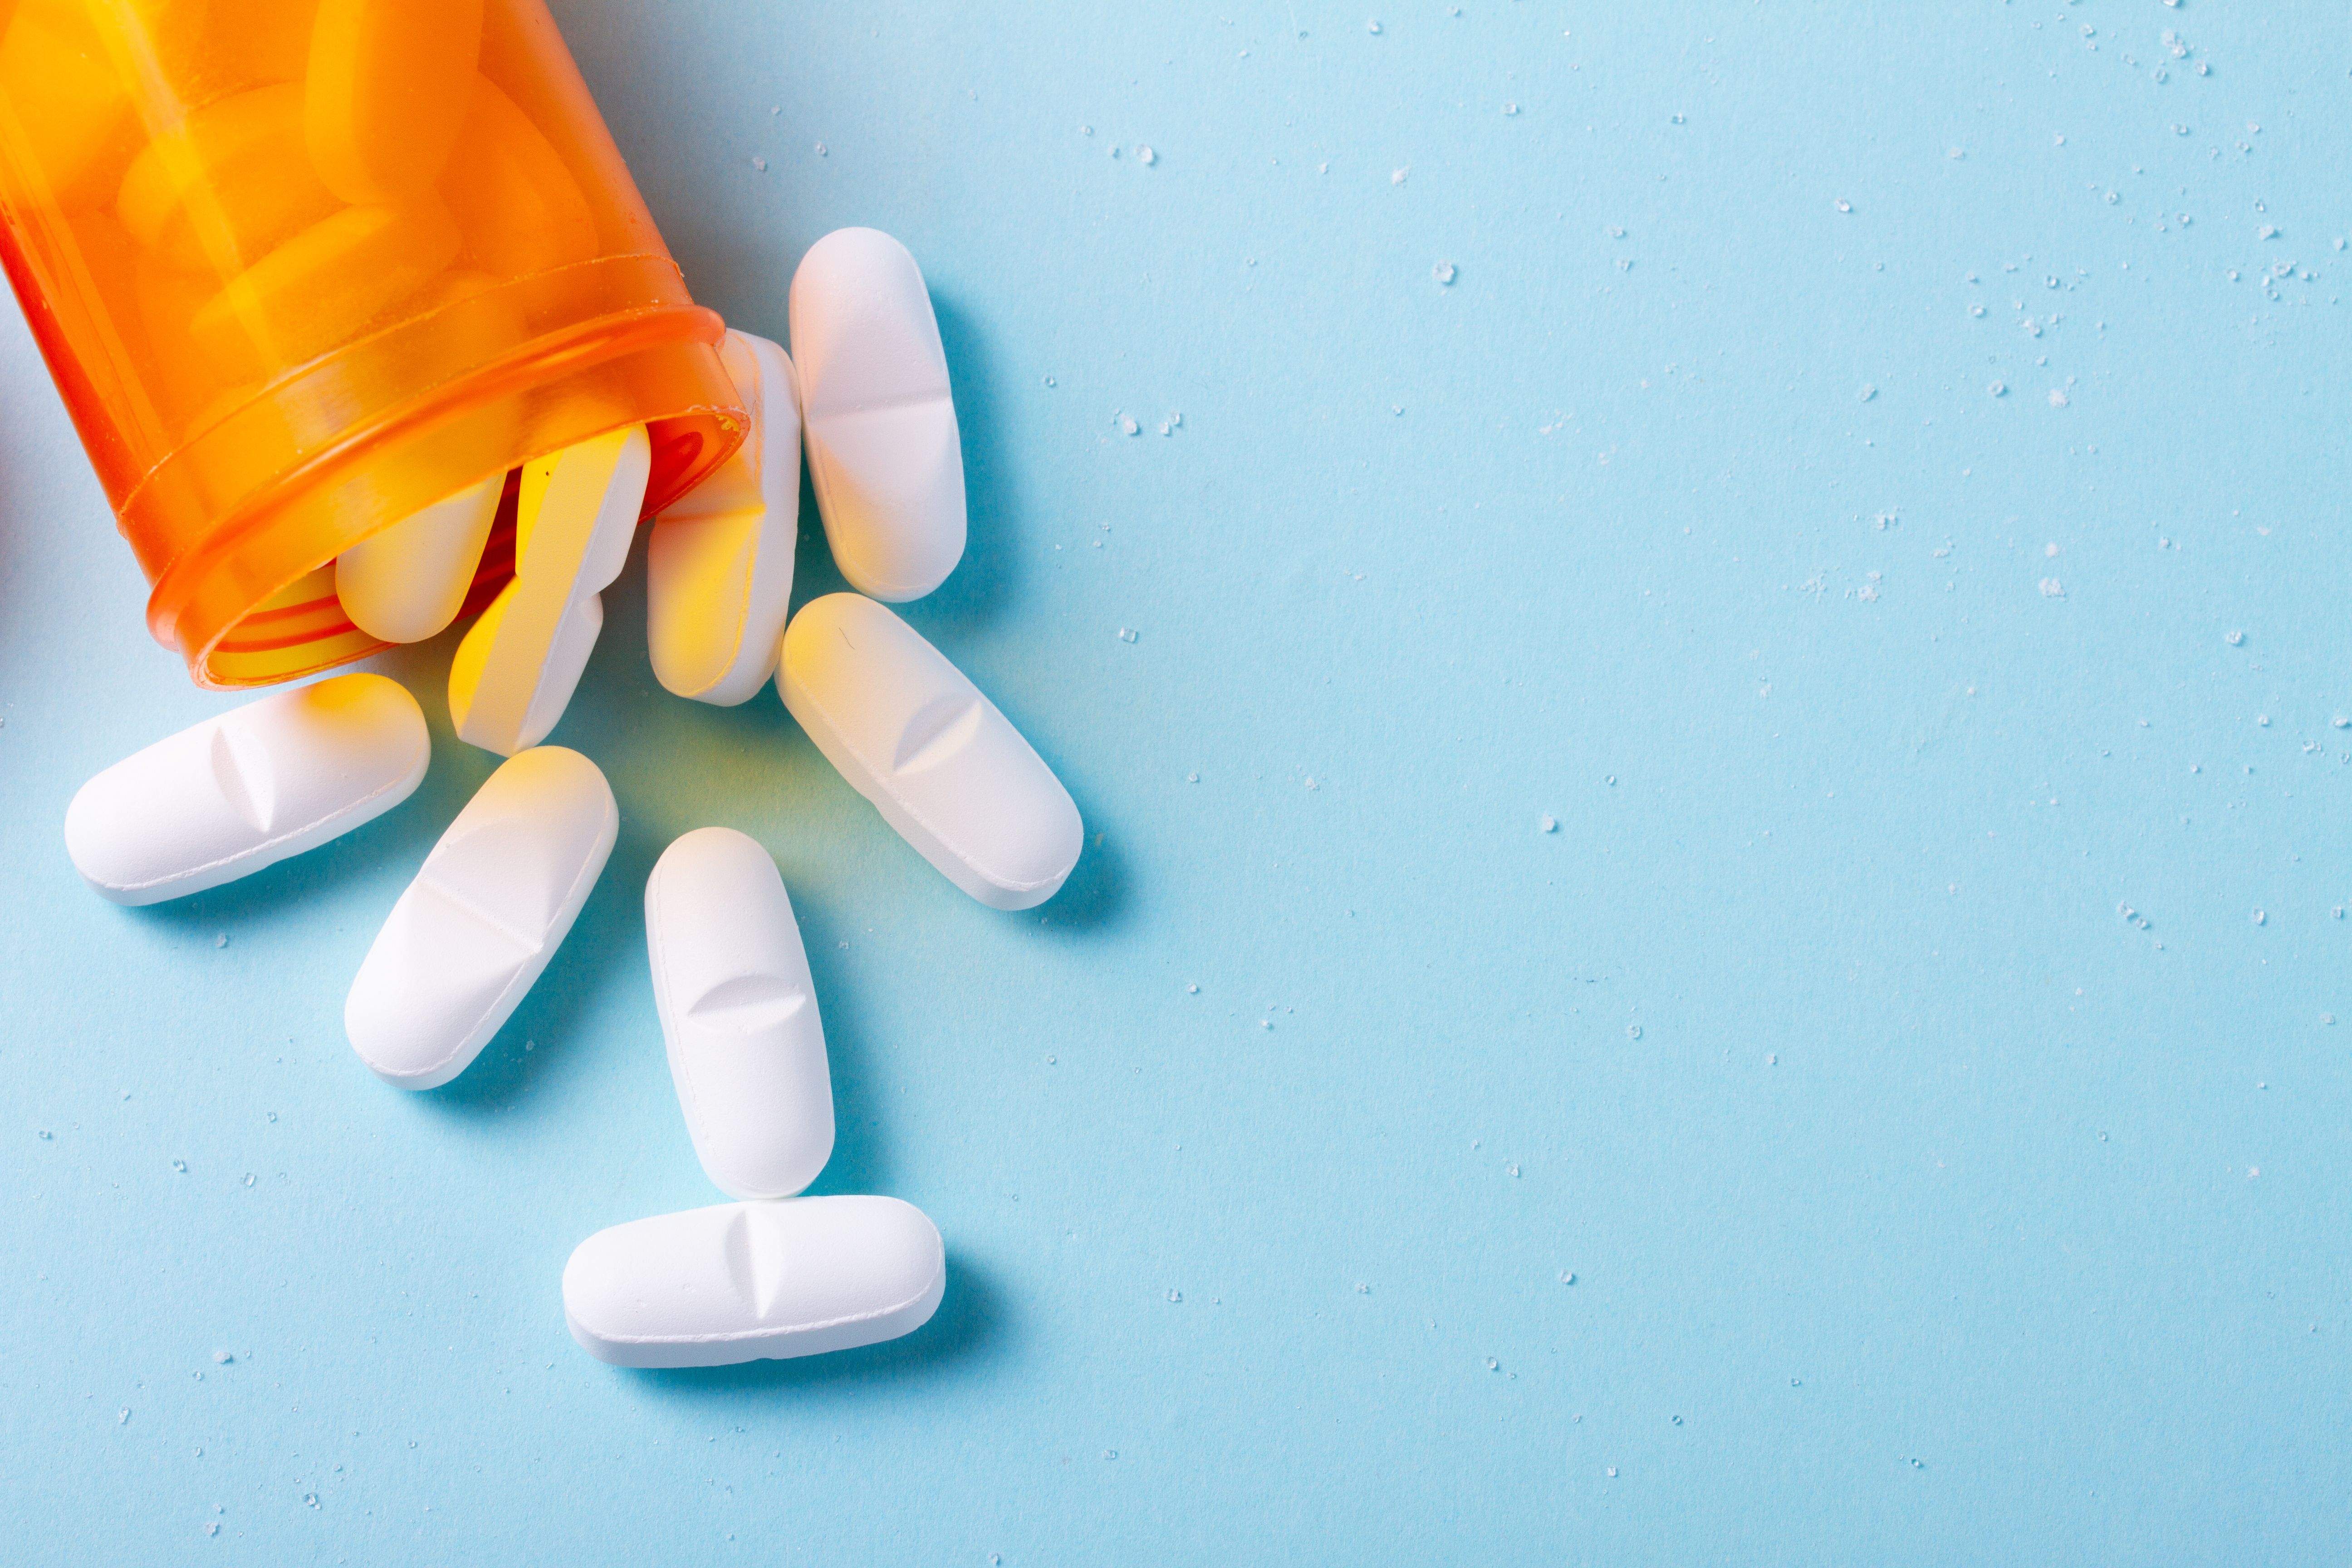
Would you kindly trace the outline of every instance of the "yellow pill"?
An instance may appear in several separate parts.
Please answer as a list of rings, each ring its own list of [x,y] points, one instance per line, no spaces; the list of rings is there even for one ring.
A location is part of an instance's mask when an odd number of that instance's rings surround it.
[[[128,169],[118,195],[117,212],[127,228],[168,264],[191,272],[208,268],[220,278],[231,278],[299,231],[330,216],[342,205],[311,171],[305,154],[304,91],[297,82],[240,93],[195,111],[179,132],[152,141]]]
[[[595,219],[577,183],[545,136],[503,91],[485,78],[477,77],[472,104],[439,189],[466,237],[466,255],[479,270],[503,278],[523,277],[593,258],[599,248]]]
[[[94,29],[78,5],[28,3],[19,9],[0,42],[0,92],[28,151],[58,203],[73,206],[92,193],[86,188],[111,148],[126,148],[134,132],[129,100]]]
[[[306,85],[306,124],[311,162],[330,189],[353,204],[389,204],[426,192],[439,175],[470,108],[482,33],[484,0],[321,0],[313,26]]]
[[[224,377],[240,381],[247,364],[265,374],[297,365],[345,342],[429,282],[457,256],[461,241],[456,224],[439,200],[430,195],[398,205],[351,207],[306,229],[232,280],[194,314],[190,333]]]

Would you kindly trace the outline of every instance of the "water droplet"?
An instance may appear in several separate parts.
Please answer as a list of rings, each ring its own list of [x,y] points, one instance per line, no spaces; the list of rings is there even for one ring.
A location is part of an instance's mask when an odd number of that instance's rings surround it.
[[[1997,398],[2004,396],[2007,391],[2005,383],[1996,379],[1988,385],[1989,395]]]
[[[755,155],[749,161],[756,172],[766,173],[768,165],[767,162],[763,156]]]
[[[1455,280],[1456,269],[1453,262],[1442,261],[1433,267],[1432,275],[1440,285],[1450,285]]]
[[[2257,717],[2257,724],[2261,727],[2269,727],[2271,722],[2270,717],[2266,714],[2262,714]]]
[[[1606,1470],[1606,1475],[1612,1479],[1618,1477],[1619,1472],[1616,1467],[1609,1467]]]
[[[172,1163],[173,1167],[177,1173],[186,1174],[187,1167],[185,1161],[174,1159]]]
[[[52,1141],[54,1136],[52,1130],[43,1129],[37,1131],[37,1138],[42,1141]]]
[[[1489,1371],[1495,1371],[1499,1370],[1497,1358],[1489,1357],[1486,1359],[1485,1364]]]
[[[1104,1459],[1108,1461],[1115,1461],[1118,1457],[1117,1449],[1106,1449],[1103,1454]]]
[[[1639,1024],[1628,1026],[1626,1029],[1627,1038],[1634,1040],[1638,1040],[1643,1037],[1643,1028]]]
[[[1369,1294],[1370,1286],[1366,1282],[1359,1281],[1355,1286],[1355,1292],[1360,1294]]]
[[[1684,1425],[1684,1418],[1677,1415],[1672,1417],[1672,1424],[1676,1426],[1680,1426]]]
[[[1182,1300],[1181,1291],[1173,1289],[1166,1290],[1166,1300],[1171,1303],[1181,1303]]]
[[[1576,1283],[1576,1276],[1572,1271],[1562,1270],[1559,1275],[1559,1279],[1562,1284],[1571,1286]]]
[[[1505,116],[1509,117],[1517,116],[1518,112],[1518,105],[1514,101],[1506,101],[1502,107],[1502,111]],[[1681,117],[1676,116],[1677,122]]]
[[[213,1352],[213,1360],[215,1364],[228,1364],[234,1361],[233,1353],[226,1350],[220,1350]]]
[[[1187,990],[1188,994],[1197,994],[1199,991],[1199,987],[1197,984],[1188,984]]]
[[[1538,826],[1540,833],[1550,834],[1557,830],[1558,823],[1552,816],[1548,814],[1540,816]]]
[[[818,141],[814,145],[815,154],[821,157],[828,156],[828,149],[825,143]]]
[[[1130,644],[1136,642],[1138,634],[1131,628],[1120,627],[1117,635],[1119,641]]]
[[[1399,186],[1406,183],[1409,172],[1407,167],[1400,167],[1393,170],[1391,176],[1392,185]]]
[[[1377,35],[1382,32],[1381,24],[1377,20],[1368,20],[1366,24],[1366,29],[1369,34]]]
[[[2263,910],[2257,908],[2252,911],[2251,921],[2258,927],[2266,924],[2266,914]]]
[[[1849,214],[1853,210],[1851,202],[1845,199],[1838,199],[1835,204],[1836,210],[1843,214]]]
[[[1187,778],[1187,782],[1196,784],[1200,781],[1200,774],[1196,772],[1188,773]]]
[[[225,948],[228,943],[228,936],[226,932],[216,935],[216,948]]]
[[[124,1407],[120,1410],[118,1416],[118,1424],[126,1424],[131,1412],[128,1407]]]
[[[2232,630],[2225,635],[2225,639],[2229,646],[2235,647],[2242,646],[2245,639],[2245,634],[2241,630]]]
[[[1606,785],[1613,787],[1618,782],[1615,774],[1605,775],[1604,782]]]
[[[1874,384],[1866,384],[1862,386],[1859,395],[1859,401],[1867,402],[1874,399],[1877,390]]]
[[[1056,378],[1051,375],[1047,375],[1043,378],[1043,384],[1048,388],[1055,388],[1057,384]]]
[[[1139,143],[1136,150],[1136,156],[1138,161],[1148,166],[1156,163],[1156,153],[1150,146]]]

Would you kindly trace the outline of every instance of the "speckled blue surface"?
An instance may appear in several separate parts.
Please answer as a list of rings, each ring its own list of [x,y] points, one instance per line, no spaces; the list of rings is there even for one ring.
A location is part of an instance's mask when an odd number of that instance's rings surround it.
[[[0,1481],[13,1563],[1859,1563],[2318,1562],[2341,1554],[2352,1488],[2347,818],[2345,152],[2352,41],[2340,6],[2139,0],[1640,6],[1488,0],[1358,14],[1318,5],[961,7],[561,0],[556,12],[700,299],[779,336],[791,268],[817,235],[856,222],[901,236],[933,283],[962,412],[973,521],[964,567],[908,616],[989,690],[1067,780],[1091,830],[1076,879],[1040,916],[998,916],[954,892],[835,777],[772,697],[719,712],[655,688],[634,566],[559,740],[600,760],[623,803],[621,845],[582,922],[516,1020],[456,1087],[407,1098],[373,1081],[341,1038],[341,996],[383,912],[491,761],[449,736],[446,640],[389,659],[435,721],[435,771],[395,815],[249,882],[144,912],[100,904],[65,863],[58,823],[89,773],[218,706],[142,635],[142,585],[20,326],[0,332]],[[820,1191],[893,1193],[934,1215],[950,1250],[948,1301],[913,1339],[823,1361],[687,1375],[616,1373],[571,1345],[557,1289],[570,1247],[603,1225],[710,1201],[668,1088],[641,944],[642,879],[669,837],[718,821],[774,850],[803,921],[832,1050],[842,1133]],[[799,595],[838,585],[811,526]]]

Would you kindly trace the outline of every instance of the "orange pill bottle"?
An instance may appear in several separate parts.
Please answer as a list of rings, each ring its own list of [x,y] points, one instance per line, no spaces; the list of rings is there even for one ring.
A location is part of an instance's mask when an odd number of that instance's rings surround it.
[[[541,0],[0,0],[0,258],[151,590],[148,626],[204,686],[233,689],[286,680],[377,651],[338,605],[331,563],[352,543],[529,459],[630,424],[648,426],[654,455],[647,513],[688,490],[740,443],[747,419],[717,352],[723,323],[694,302]],[[478,567],[468,608],[485,604],[511,572],[511,527],[503,520]]]

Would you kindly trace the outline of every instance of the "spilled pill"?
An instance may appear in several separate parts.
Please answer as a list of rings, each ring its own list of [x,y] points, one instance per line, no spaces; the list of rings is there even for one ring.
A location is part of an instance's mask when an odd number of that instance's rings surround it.
[[[893,603],[914,599],[937,588],[959,563],[966,540],[966,495],[959,433],[940,331],[922,275],[910,254],[896,239],[871,228],[845,228],[823,237],[805,255],[791,284],[788,314],[813,485],[832,553],[845,578],[863,594]]]
[[[1082,849],[1084,826],[1067,791],[1022,735],[970,680],[891,610],[858,595],[835,594],[803,605],[785,633],[778,685],[783,702],[831,763],[926,859],[972,897],[996,909],[1024,910],[1050,899],[1068,877]]]
[[[432,637],[450,624],[462,608],[501,500],[506,475],[498,474],[420,511],[344,551],[334,564],[335,589],[342,608],[360,630],[388,643],[410,643]]]
[[[379,674],[342,675],[251,702],[152,744],[91,778],[75,795],[65,816],[65,837],[71,861],[94,891],[119,905],[148,905],[219,886],[326,842],[378,816],[408,797],[425,775],[431,747],[422,711],[405,689]]]
[[[655,996],[675,1085],[698,1156],[713,1183],[733,1198],[778,1198],[798,1194],[820,1173],[834,1146],[835,1121],[824,1036],[805,953],[782,880],[765,847],[740,831],[713,826],[688,833],[670,844],[654,868],[646,890],[646,920]]]
[[[738,705],[754,696],[774,670],[789,607],[796,548],[801,468],[801,423],[791,363],[778,344],[730,330],[720,355],[751,418],[751,431],[739,449],[712,476],[664,512],[653,526],[647,552],[647,641],[655,676],[673,694],[723,706]]]
[[[474,744],[509,757],[538,743],[559,721],[586,667],[604,621],[600,593],[625,566],[650,472],[650,447],[643,426],[629,426],[526,464],[520,482],[516,536],[516,575],[467,632],[452,660],[447,696],[457,734]]]
[[[415,1090],[439,1087],[462,1072],[510,1015],[562,942],[607,860],[617,834],[617,808],[604,776],[588,758],[562,747],[539,747],[514,756],[493,773],[446,831],[391,912],[354,979],[345,1009],[346,1034],[362,1059],[387,1082]]]
[[[929,1321],[943,1298],[946,1272],[943,1246],[937,1229],[921,1211],[899,1200],[877,1196],[827,1196],[725,1205],[635,1221],[597,1232],[575,1248],[562,1277],[566,1321],[576,1342],[600,1361],[630,1367],[695,1367],[803,1356],[876,1343],[908,1333]]]

